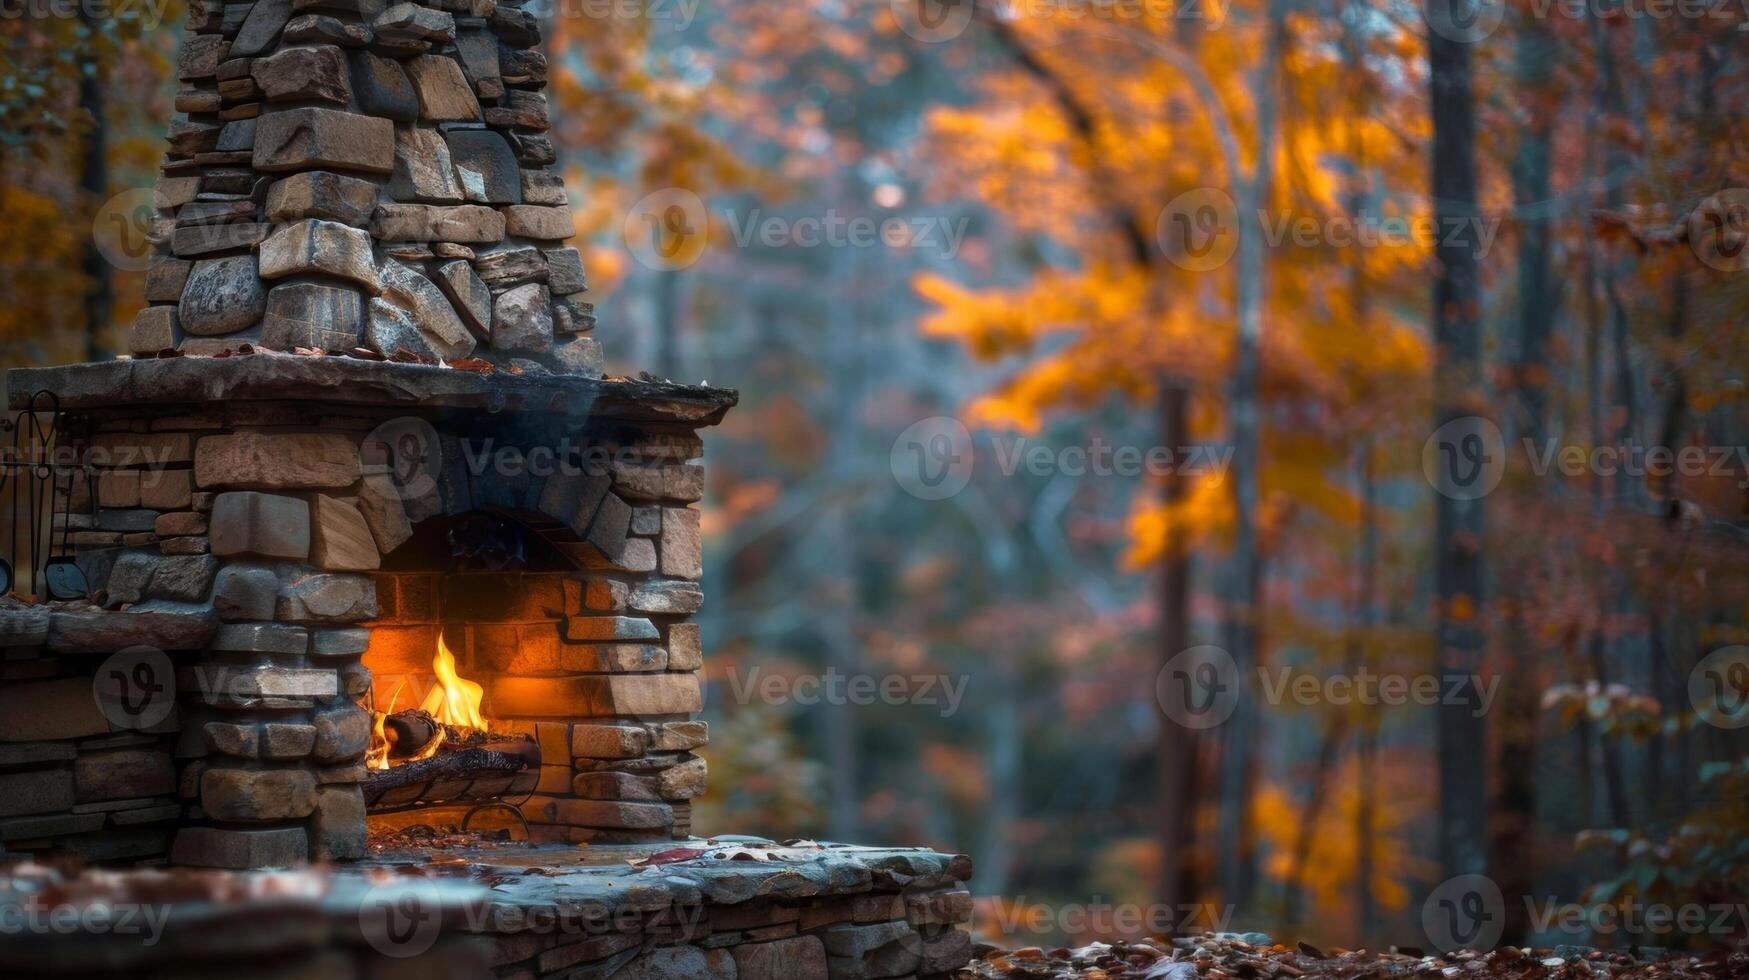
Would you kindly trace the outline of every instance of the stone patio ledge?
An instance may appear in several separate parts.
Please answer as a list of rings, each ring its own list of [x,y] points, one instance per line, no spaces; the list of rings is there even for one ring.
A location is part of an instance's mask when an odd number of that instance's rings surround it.
[[[925,849],[860,847],[809,842],[787,846],[756,838],[722,837],[646,845],[490,845],[384,851],[358,864],[277,871],[146,870],[68,874],[30,863],[0,870],[0,907],[10,933],[0,945],[0,967],[59,973],[153,975],[157,968],[204,963],[220,977],[223,966],[270,958],[277,965],[306,965],[287,976],[374,976],[370,962],[445,963],[436,976],[483,976],[519,964],[532,976],[717,976],[756,975],[795,976],[898,976],[876,966],[898,965],[905,975],[940,973],[964,963],[970,941],[959,927],[970,918],[969,859]],[[780,962],[796,957],[819,961],[808,965]]]
[[[38,392],[53,392],[63,412],[128,405],[182,405],[229,401],[311,401],[339,404],[471,409],[489,412],[536,412],[648,422],[674,422],[697,426],[715,424],[739,400],[736,390],[671,382],[549,374],[478,373],[449,367],[374,361],[341,356],[307,356],[263,351],[221,358],[195,356],[85,363],[58,367],[12,369],[6,373],[7,400],[11,410],[27,409]]]

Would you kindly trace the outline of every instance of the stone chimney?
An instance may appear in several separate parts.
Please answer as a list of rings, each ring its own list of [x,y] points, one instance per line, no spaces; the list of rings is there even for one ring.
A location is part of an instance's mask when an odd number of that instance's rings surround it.
[[[480,358],[505,368],[599,377],[602,360],[578,251],[565,243],[574,231],[550,130],[546,95],[547,64],[534,16],[507,1],[434,0],[428,5],[370,0],[258,0],[253,4],[191,0],[179,66],[180,89],[156,200],[162,240],[147,273],[146,306],[135,318],[130,345],[134,356],[215,355],[244,348],[350,354],[359,358],[431,363]]]

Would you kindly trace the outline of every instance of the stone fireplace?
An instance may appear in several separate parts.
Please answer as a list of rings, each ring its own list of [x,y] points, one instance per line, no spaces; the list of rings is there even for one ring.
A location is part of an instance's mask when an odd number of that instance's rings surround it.
[[[966,961],[969,862],[932,851],[696,837],[690,803],[707,789],[701,679],[703,430],[737,403],[734,390],[605,376],[542,94],[548,73],[534,17],[516,2],[456,0],[387,5],[379,0],[193,0],[180,56],[178,110],[155,199],[157,236],[128,358],[7,373],[8,406],[55,420],[41,465],[9,471],[50,505],[30,513],[15,595],[0,597],[0,843],[6,855],[181,867],[209,893],[286,898],[290,873],[308,893],[295,943],[274,922],[213,930],[210,903],[172,901],[178,948],[220,966],[262,948],[310,954],[315,976],[356,955],[372,976],[386,957],[462,975],[608,976],[875,977],[940,974]],[[9,945],[4,964],[150,975],[168,954],[106,941]],[[0,875],[0,906],[57,889],[178,889],[189,880],[137,872],[78,883],[28,863]],[[371,911],[410,902],[442,921],[415,949]],[[453,872],[440,890],[382,893],[436,862]]]

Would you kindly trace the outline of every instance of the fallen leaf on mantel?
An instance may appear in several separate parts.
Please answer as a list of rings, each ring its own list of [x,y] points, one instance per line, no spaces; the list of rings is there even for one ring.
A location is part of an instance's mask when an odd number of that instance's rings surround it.
[[[701,857],[708,852],[704,850],[693,848],[675,848],[654,853],[644,858],[629,860],[628,864],[633,867],[638,868],[683,862]]]
[[[468,357],[447,362],[450,367],[464,371],[481,374],[491,374],[497,370],[496,366],[490,362],[479,358]]]

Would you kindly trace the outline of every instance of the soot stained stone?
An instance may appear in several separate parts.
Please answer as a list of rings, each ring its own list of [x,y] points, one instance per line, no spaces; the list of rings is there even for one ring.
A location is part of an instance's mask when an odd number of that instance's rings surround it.
[[[400,122],[413,122],[418,118],[419,104],[415,90],[405,71],[398,62],[364,50],[355,50],[348,53],[353,88],[362,112]]]

